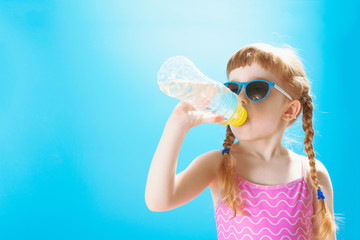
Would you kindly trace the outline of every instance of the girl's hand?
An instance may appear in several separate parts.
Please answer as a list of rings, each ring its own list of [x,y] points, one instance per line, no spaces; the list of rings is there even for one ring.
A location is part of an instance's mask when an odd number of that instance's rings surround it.
[[[180,101],[176,106],[173,111],[169,119],[169,120],[174,121],[181,127],[183,127],[187,129],[189,129],[206,122],[211,123],[219,122],[224,120],[224,116],[223,115],[219,115],[209,116],[209,114],[205,114],[204,112],[196,110],[194,107],[187,103],[183,101]]]

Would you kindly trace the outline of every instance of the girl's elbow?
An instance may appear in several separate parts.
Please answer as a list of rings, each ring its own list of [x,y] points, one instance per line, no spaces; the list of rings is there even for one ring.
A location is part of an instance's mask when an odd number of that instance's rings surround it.
[[[167,205],[163,203],[155,200],[149,200],[149,198],[145,197],[145,201],[147,208],[151,211],[156,212],[160,212],[167,211],[166,207],[163,207]]]

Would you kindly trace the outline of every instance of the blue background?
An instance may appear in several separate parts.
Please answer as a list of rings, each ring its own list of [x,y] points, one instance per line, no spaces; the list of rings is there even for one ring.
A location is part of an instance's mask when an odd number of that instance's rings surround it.
[[[359,212],[357,201],[359,194],[355,189],[358,179],[359,159],[357,150],[359,133],[357,107],[359,83],[358,75],[359,37],[359,3],[342,1],[231,1],[127,1],[18,1],[1,1],[0,10],[0,239],[217,239],[212,199],[209,188],[188,204],[167,212],[151,212],[146,206],[144,198],[146,181],[151,161],[166,122],[178,100],[169,97],[159,90],[156,75],[161,65],[168,57],[182,55],[190,58],[202,72],[211,78],[222,82],[226,80],[226,64],[231,55],[245,44],[256,42],[264,42],[277,45],[288,44],[297,49],[310,79],[314,96],[314,147],[317,159],[324,163],[332,179],[335,213],[345,217],[345,223],[341,225],[338,239],[355,239]],[[216,124],[205,123],[189,131],[180,150],[177,172],[184,170],[194,158],[204,152],[222,148],[226,127]],[[301,117],[284,136],[283,144],[304,156]]]

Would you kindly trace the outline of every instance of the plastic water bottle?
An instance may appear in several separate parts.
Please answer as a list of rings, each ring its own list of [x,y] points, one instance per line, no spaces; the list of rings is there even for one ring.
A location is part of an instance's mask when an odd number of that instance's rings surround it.
[[[158,83],[161,90],[168,95],[179,99],[193,106],[196,110],[204,112],[207,115],[223,115],[225,120],[217,123],[221,125],[225,125],[240,126],[246,121],[247,113],[236,94],[229,89],[222,83],[213,80],[201,73],[191,61],[185,57],[180,56],[170,58],[165,61],[158,72]]]

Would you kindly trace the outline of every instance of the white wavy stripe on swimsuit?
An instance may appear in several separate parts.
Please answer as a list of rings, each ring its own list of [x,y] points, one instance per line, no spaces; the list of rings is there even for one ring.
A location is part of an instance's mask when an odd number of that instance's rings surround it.
[[[234,225],[230,225],[228,229],[227,230],[223,224],[220,224],[218,229],[222,226],[224,230],[219,230],[218,231],[227,233],[231,231],[231,233],[236,232],[237,234],[241,234],[245,229],[247,229],[254,235],[258,235],[262,232],[266,230],[268,230],[272,235],[276,236],[280,235],[283,230],[287,230],[288,234],[295,236],[298,234],[298,231],[302,230],[303,234],[305,235],[309,232],[309,228],[308,231],[306,231],[301,227],[299,227],[297,228],[295,233],[292,233],[289,229],[284,227],[279,230],[278,233],[273,233],[271,229],[266,227],[262,227],[260,231],[256,233],[249,227],[248,226],[242,227],[241,231],[237,231],[237,230]],[[233,228],[233,230],[230,229]]]
[[[245,193],[247,192],[250,197],[253,198],[258,198],[261,193],[265,193],[268,197],[269,198],[273,200],[277,198],[282,193],[286,196],[290,199],[292,200],[293,199],[288,197],[290,196],[286,195],[286,193],[282,192],[280,192],[273,198],[268,195],[267,192],[263,191],[258,192],[258,195],[254,196],[247,190],[243,190],[239,191],[239,194]],[[312,198],[312,190],[309,190],[310,193],[309,194],[307,197],[303,196],[305,195],[301,193],[302,195],[305,199],[306,201],[308,198]],[[220,205],[221,201],[222,200],[218,200],[216,205],[215,208],[215,212],[217,211]],[[302,188],[303,190],[307,188],[306,186]],[[294,197],[295,198],[296,194]]]
[[[270,191],[272,190],[279,191],[281,190],[281,192],[293,192],[296,190],[297,192],[307,190],[307,188],[308,187],[304,186],[300,188],[297,185],[295,190],[293,188],[289,189],[291,188],[284,189],[270,189],[256,188],[246,185],[247,186],[241,187],[239,188],[239,192],[240,192],[244,190],[251,190],[255,192],[258,191]],[[300,189],[297,189],[298,188]]]
[[[271,215],[269,211],[264,209],[259,211],[260,212],[256,215],[255,215],[248,209],[244,209],[244,211],[248,211],[252,217],[256,218],[256,217],[260,216],[261,213],[264,212],[268,213],[269,216],[273,218],[277,218],[281,213],[282,212],[286,212],[289,217],[293,218],[300,212],[304,215],[301,217],[305,217],[308,215],[309,212],[311,215],[311,210],[308,211],[308,213],[307,212],[305,216],[303,210],[300,210],[296,211],[296,213],[292,216],[285,210],[280,210],[277,215]],[[223,215],[227,215],[228,215],[228,214],[230,210],[229,208],[226,214],[225,214],[223,210],[221,208],[221,210],[223,213]]]
[[[247,190],[242,190],[243,193],[248,193],[251,198],[258,198],[261,193],[263,193],[268,196],[268,198],[273,200],[278,198],[280,194],[284,194],[289,200],[292,200],[298,196],[296,196],[298,193],[302,195],[303,198],[304,196],[304,200],[305,199],[309,198],[309,194],[308,196],[306,196],[301,192],[297,192],[295,193],[293,198],[292,198],[287,194],[284,192],[279,192],[276,196],[272,198],[266,191],[262,191],[260,192],[255,196],[254,196]]]
[[[256,205],[257,204],[252,204],[250,200],[245,198],[244,200],[250,205],[253,207],[257,207],[262,201],[266,202],[270,207],[275,208],[279,203],[283,201],[290,207],[295,207],[299,201],[303,202],[306,209],[309,208],[310,204],[312,204],[312,202],[311,201],[307,201],[307,204],[302,200],[301,199],[296,202],[294,206],[289,206],[285,200],[280,200],[276,206],[274,207],[266,200],[264,199],[260,200],[258,204]],[[223,209],[219,206],[218,206],[215,212],[216,215],[220,209],[223,211],[223,215],[224,213]],[[231,208],[227,207],[225,207],[229,210]],[[249,208],[247,207],[245,207],[244,210]]]
[[[263,199],[258,202],[257,204],[253,204],[250,200],[245,198],[245,201],[251,205],[253,207],[258,207],[258,206],[262,201],[266,202],[269,207],[274,208],[278,207],[278,206],[281,202],[285,202],[285,203],[289,208],[293,208],[297,206],[299,202],[302,202],[305,206],[305,208],[309,208],[308,207],[311,203],[311,201],[305,201],[309,204],[305,205],[307,204],[301,199],[297,200],[295,204],[294,205],[290,205],[286,200],[281,200],[274,206],[271,205],[268,200]]]
[[[229,235],[230,236],[226,237],[223,232],[220,232],[223,234],[223,238],[220,238],[220,234],[218,234],[218,239],[228,239],[233,235],[235,238],[237,240],[254,240],[250,234],[246,234],[244,235],[239,239],[237,237],[234,233],[229,234]],[[290,236],[285,235],[280,238],[280,240],[286,240],[285,238],[292,240],[294,239],[289,237]],[[300,235],[296,240],[301,240],[305,239],[306,240],[306,237],[304,235]],[[261,240],[265,238],[266,237],[268,237],[269,238],[264,240],[272,239],[269,235],[265,235],[263,236],[258,240]],[[245,238],[245,237],[250,237],[246,239]]]
[[[223,238],[220,239],[224,239],[229,239],[232,235],[234,236],[236,240],[244,240],[245,237],[249,237],[252,240],[254,240],[250,234],[246,234],[241,237],[241,239],[237,239],[239,238],[233,233],[232,233],[228,235],[230,236],[226,237],[223,232],[221,232],[223,234]],[[285,240],[285,238],[287,238],[291,240],[293,240],[293,238],[288,237],[290,236],[285,235],[280,238],[280,240]],[[306,240],[306,237],[304,235],[300,235],[296,240],[300,240],[304,239]],[[265,235],[263,236],[258,240],[261,240],[266,237],[268,237],[269,238],[265,240],[272,239],[269,235]],[[219,232],[218,237],[219,240],[220,238],[220,234]],[[247,238],[246,240],[248,240]]]
[[[264,189],[261,187],[265,187],[267,190],[274,190],[283,189],[287,189],[291,190],[299,186],[296,186],[303,183],[299,180],[303,180],[301,179],[295,180],[293,181],[298,181],[298,180],[300,181],[294,184],[290,183],[289,183],[278,185],[261,185],[250,182],[245,179],[241,178],[239,179],[240,183],[242,183],[244,185],[253,189]],[[254,184],[259,186],[259,187],[251,185],[252,184]],[[288,184],[290,184],[290,186],[285,186]],[[266,188],[267,187],[271,187],[270,188]],[[279,188],[276,187],[279,186]],[[251,184],[248,184],[249,183]]]
[[[228,239],[232,236],[237,240],[254,240],[250,234],[246,234],[241,237],[240,239],[233,233],[230,233],[227,238],[223,232],[221,232],[218,234],[218,238],[219,240]],[[263,240],[261,239],[268,240],[272,240],[272,238],[268,235],[264,235],[258,240]],[[295,240],[287,235],[285,235],[281,237],[280,240],[285,240],[285,238],[288,239],[293,240]],[[303,240],[303,239],[307,240],[305,236],[303,235],[299,235],[296,240]],[[220,233],[222,233],[222,238],[220,238]],[[244,237],[250,237],[248,238],[244,239],[246,238]],[[263,238],[268,237],[265,239]]]
[[[301,221],[303,225],[309,224],[306,222],[311,219],[310,218],[298,217],[295,223],[291,223],[290,220],[284,217],[280,219],[276,223],[271,221],[270,218],[266,217],[264,217],[260,218],[258,222],[253,221],[250,217],[246,217],[246,216],[237,221],[237,219],[235,218],[233,219],[236,223],[237,224],[239,225],[246,219],[254,225],[258,225],[263,219],[267,219],[270,224],[276,226],[283,220],[286,220],[289,224],[294,226],[295,225],[299,222],[297,221]],[[219,221],[221,220],[226,223],[228,223],[228,220],[223,217],[225,216],[219,215],[216,219],[217,222],[221,222]],[[221,218],[223,219],[220,219]],[[307,220],[304,220],[305,219]]]

